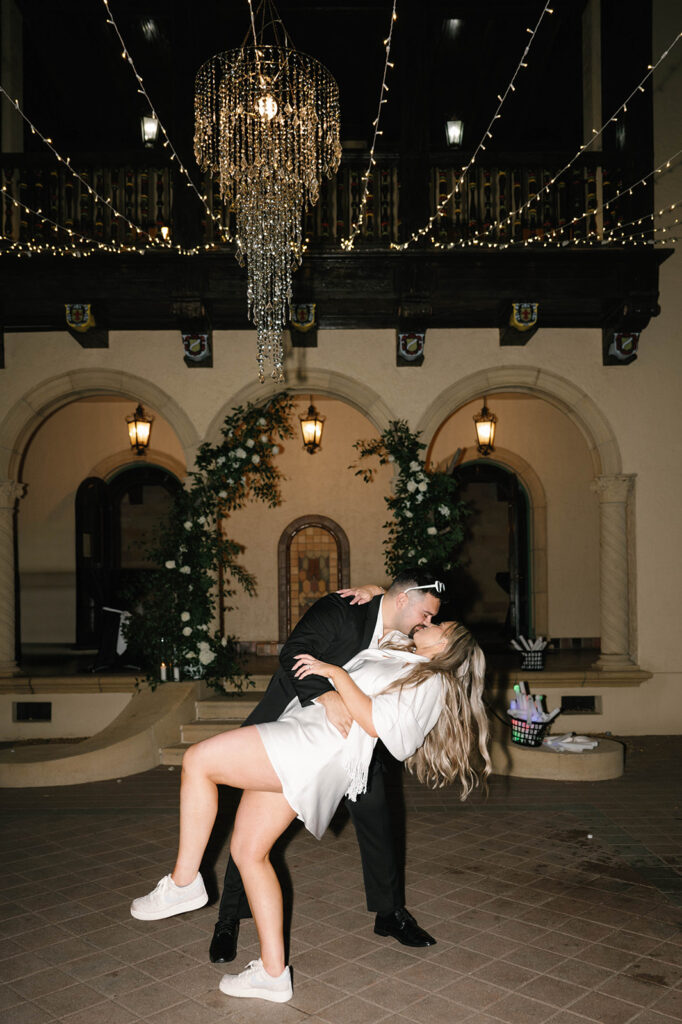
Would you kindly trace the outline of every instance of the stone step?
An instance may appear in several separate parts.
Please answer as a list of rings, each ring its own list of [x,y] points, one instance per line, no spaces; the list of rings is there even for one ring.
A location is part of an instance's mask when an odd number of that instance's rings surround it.
[[[166,766],[180,766],[185,752],[190,745],[173,745],[160,748],[160,764]]]
[[[242,719],[230,719],[232,720],[196,721],[182,725],[180,731],[182,743],[192,744],[214,736],[237,728],[241,725]]]
[[[250,691],[249,696],[239,697],[217,697],[196,701],[196,716],[199,721],[231,720],[233,719],[243,721],[259,703],[264,693]]]

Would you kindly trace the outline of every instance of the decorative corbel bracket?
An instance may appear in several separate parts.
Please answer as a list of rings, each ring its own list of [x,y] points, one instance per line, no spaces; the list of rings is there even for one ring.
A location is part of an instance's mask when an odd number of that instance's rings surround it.
[[[422,365],[424,361],[426,333],[432,317],[432,306],[429,299],[412,296],[401,300],[398,312],[398,325],[396,335],[396,365],[400,367],[408,366],[415,367]]]
[[[503,304],[501,315],[501,325],[499,329],[499,340],[501,346],[525,346],[539,328],[539,302],[520,301]]]
[[[602,329],[602,344],[603,366],[623,366],[628,365],[637,359],[640,338],[651,318],[659,315],[660,309],[656,296],[649,293],[633,293],[616,316],[612,317]]]
[[[83,349],[105,349],[109,347],[109,336],[107,310],[104,304],[100,302],[92,303],[79,303],[65,303],[65,316],[66,328],[69,333],[79,344]]]
[[[171,313],[176,318],[182,341],[184,362],[188,368],[213,368],[213,350],[212,327],[209,314],[205,304],[200,298],[190,297],[176,300],[171,305]]]

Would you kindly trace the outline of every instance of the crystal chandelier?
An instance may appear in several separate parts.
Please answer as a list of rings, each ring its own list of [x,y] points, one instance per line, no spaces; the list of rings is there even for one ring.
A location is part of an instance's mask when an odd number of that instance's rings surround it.
[[[338,168],[340,160],[338,85],[328,70],[315,59],[292,48],[287,33],[273,45],[263,45],[263,31],[256,33],[254,14],[251,9],[252,44],[216,54],[198,70],[195,86],[195,156],[200,167],[217,177],[224,206],[235,213],[237,260],[247,267],[249,315],[257,329],[259,380],[264,381],[266,359],[272,362],[272,379],[284,381],[282,334],[289,317],[293,272],[302,260],[302,219],[305,208],[316,204],[323,175],[331,177]],[[268,3],[271,27],[284,29]]]

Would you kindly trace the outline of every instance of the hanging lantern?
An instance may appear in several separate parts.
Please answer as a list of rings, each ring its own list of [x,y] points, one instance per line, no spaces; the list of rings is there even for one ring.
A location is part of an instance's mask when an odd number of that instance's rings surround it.
[[[144,455],[149,445],[152,422],[154,417],[146,415],[141,404],[139,404],[133,414],[126,417],[131,448],[140,456]]]
[[[319,414],[313,404],[311,395],[310,402],[307,414],[301,414],[299,416],[303,441],[303,446],[311,455],[320,450],[324,422],[326,417]]]
[[[496,415],[490,412],[486,404],[486,398],[484,398],[483,408],[479,414],[473,417],[476,431],[478,451],[484,456],[489,455],[494,449],[494,442],[497,419]]]

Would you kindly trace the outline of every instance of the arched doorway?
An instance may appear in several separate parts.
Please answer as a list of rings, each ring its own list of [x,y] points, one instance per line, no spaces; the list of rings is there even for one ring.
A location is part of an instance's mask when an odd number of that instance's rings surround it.
[[[107,482],[95,477],[87,478],[79,487],[76,496],[76,623],[78,646],[93,647],[100,641],[102,606],[125,608],[128,594],[141,583],[147,571],[156,567],[150,553],[155,533],[167,515],[174,495],[182,484],[170,471],[157,466],[132,464],[123,467]]]
[[[532,630],[530,548],[529,528],[530,512],[528,496],[518,477],[506,467],[486,459],[470,462],[457,468],[453,474],[459,483],[461,496],[468,504],[471,511],[466,523],[465,539],[460,554],[460,565],[453,573],[453,591],[458,614],[472,627],[479,639],[488,646],[506,645],[512,636],[529,634]]]
[[[279,615],[279,638],[282,643],[308,608],[318,599],[328,593],[349,585],[350,577],[350,556],[348,539],[343,529],[334,521],[324,516],[310,515],[297,518],[283,531],[278,547]]]

